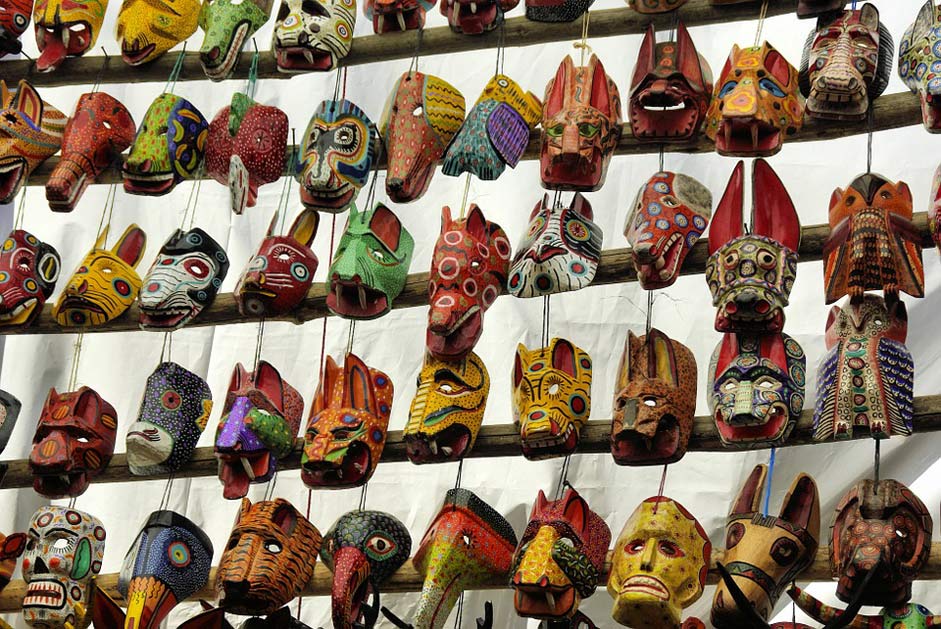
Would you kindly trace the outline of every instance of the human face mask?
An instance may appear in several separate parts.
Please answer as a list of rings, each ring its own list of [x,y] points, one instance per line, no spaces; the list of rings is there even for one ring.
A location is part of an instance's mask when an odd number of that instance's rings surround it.
[[[67,56],[81,56],[95,45],[107,8],[107,0],[37,0],[33,12],[37,47],[41,53],[36,62],[36,69],[40,72],[48,72],[56,69]]]
[[[135,66],[150,62],[159,57],[181,42],[187,39],[196,31],[200,9],[200,0],[123,0],[117,20],[117,40],[121,47],[122,58],[128,65]]]
[[[207,77],[218,82],[228,78],[237,65],[241,51],[245,43],[268,19],[272,0],[205,0],[199,13],[199,25],[205,33],[200,52],[200,61]]]
[[[61,266],[61,260],[55,248],[23,230],[13,230],[0,247],[0,326],[27,326],[41,313],[44,304],[54,290]]]
[[[285,73],[333,70],[339,61],[348,55],[352,45],[352,39],[356,21],[356,0],[282,0],[277,14],[272,46],[278,70]]]

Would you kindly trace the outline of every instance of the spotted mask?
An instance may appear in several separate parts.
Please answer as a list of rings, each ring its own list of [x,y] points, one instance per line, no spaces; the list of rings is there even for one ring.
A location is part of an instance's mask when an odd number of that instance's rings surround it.
[[[435,7],[435,0],[366,0],[363,9],[364,14],[373,24],[374,34],[380,34],[422,29],[425,23],[425,14]]]
[[[941,133],[941,5],[935,6],[934,0],[927,0],[917,14],[914,21],[908,28],[902,38],[899,47],[899,75],[904,83],[920,98],[923,123],[926,130],[931,133]]]
[[[928,209],[928,226],[930,234],[938,249],[941,254],[941,164],[935,171],[933,179],[930,196],[930,205]],[[0,259],[2,259],[2,253],[0,253]]]
[[[40,55],[36,62],[36,69],[40,72],[49,72],[54,70],[69,56],[80,56],[94,47],[104,19],[108,4],[108,0],[36,0],[33,12],[36,40]]]
[[[281,0],[277,16],[272,45],[278,70],[285,73],[333,70],[341,59],[345,58],[350,52],[357,13],[356,0]]]
[[[537,22],[571,22],[581,17],[593,4],[594,0],[525,0],[526,19]]]
[[[22,50],[21,35],[27,30],[33,5],[33,0],[0,0],[0,59],[7,54],[19,54]]]
[[[136,66],[152,61],[192,35],[197,28],[201,0],[123,0],[117,20],[117,40],[121,48],[121,54],[124,62],[132,66]]]
[[[198,24],[205,34],[199,54],[201,64],[207,77],[214,81],[221,81],[229,77],[237,65],[243,45],[265,24],[269,16],[272,0],[205,0],[199,13]]]
[[[0,390],[0,453],[2,453],[8,442],[17,421],[22,406],[20,401],[14,396],[6,391]],[[4,547],[1,539],[0,541],[0,548]],[[0,471],[0,480],[2,480],[2,471]]]
[[[456,33],[470,35],[479,35],[493,30],[501,26],[505,20],[505,13],[515,8],[520,0],[483,0],[479,2],[473,2],[469,0],[441,0],[440,11],[448,20],[449,27]]]
[[[61,266],[59,254],[53,246],[43,242],[30,233],[23,230],[13,230],[0,247],[0,327],[28,325],[41,313],[43,306],[54,290]]]

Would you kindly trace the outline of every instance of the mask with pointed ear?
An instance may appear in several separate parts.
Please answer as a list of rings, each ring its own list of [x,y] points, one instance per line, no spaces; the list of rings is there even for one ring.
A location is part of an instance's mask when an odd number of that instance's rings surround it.
[[[581,17],[593,4],[594,0],[525,0],[526,16],[528,20],[539,22],[571,22]]]
[[[198,22],[205,34],[200,51],[200,61],[207,77],[214,81],[221,81],[228,78],[237,65],[243,45],[268,21],[272,0],[213,0],[202,5]]]
[[[39,316],[46,301],[54,291],[61,267],[61,258],[54,247],[41,241],[32,234],[23,230],[13,230],[0,246],[0,285],[3,291],[3,298],[0,304],[0,327],[11,326],[27,326]]]
[[[36,69],[40,72],[49,72],[54,70],[69,56],[80,56],[94,47],[107,10],[107,1],[87,0],[37,0],[33,12],[37,47],[41,53],[36,62]]]
[[[339,489],[363,485],[370,479],[377,466],[385,444],[393,396],[393,384],[385,373],[369,367],[355,355],[347,353],[342,369],[329,357],[311,409],[304,438],[304,449],[301,459],[303,483],[312,488]]]
[[[941,5],[936,6],[934,0],[926,0],[900,41],[898,65],[899,76],[912,92],[920,97],[924,128],[930,133],[941,133],[941,75],[938,71],[938,62],[941,58],[941,48],[938,44],[941,39]]]
[[[289,73],[333,70],[341,59],[345,58],[350,52],[357,17],[356,0],[281,0],[277,15],[272,45],[278,70],[283,73]]]
[[[147,63],[159,57],[181,42],[187,39],[196,31],[201,4],[201,0],[152,0],[144,4],[136,0],[123,0],[117,19],[116,31],[122,58],[127,65],[136,66]]]
[[[29,24],[33,0],[0,0],[0,5],[3,9],[0,13],[0,59],[7,54],[19,54],[22,49],[21,36],[26,30]]]

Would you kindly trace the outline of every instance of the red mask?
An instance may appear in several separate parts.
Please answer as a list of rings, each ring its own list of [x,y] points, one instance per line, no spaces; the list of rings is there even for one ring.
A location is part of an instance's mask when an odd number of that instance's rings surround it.
[[[379,34],[421,29],[425,23],[425,13],[435,7],[436,0],[366,0],[363,11],[365,16],[373,22],[374,33]]]
[[[7,536],[0,534],[0,593],[8,585],[16,568],[18,559],[23,553],[26,547],[27,537],[25,533],[17,533]]]
[[[440,6],[441,13],[448,18],[449,26],[453,32],[471,35],[477,35],[493,30],[504,23],[504,14],[518,6],[519,0],[482,0],[476,3],[471,0],[442,0]]]
[[[672,11],[684,5],[687,0],[629,0],[628,4],[638,13],[647,14],[664,13]]]
[[[22,49],[22,44],[19,39],[28,26],[34,0],[0,0],[0,49],[0,59],[7,54],[19,54]]]
[[[0,326],[28,325],[39,315],[45,302],[54,290],[61,266],[60,257],[56,249],[23,230],[13,230],[0,247]]]

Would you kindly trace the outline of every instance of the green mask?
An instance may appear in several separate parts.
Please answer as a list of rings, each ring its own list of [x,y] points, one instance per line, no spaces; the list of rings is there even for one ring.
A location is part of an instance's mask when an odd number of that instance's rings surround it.
[[[214,81],[221,81],[227,78],[235,68],[244,43],[268,20],[272,0],[206,0],[202,6],[198,22],[205,34],[200,53],[200,59],[206,76]]]

